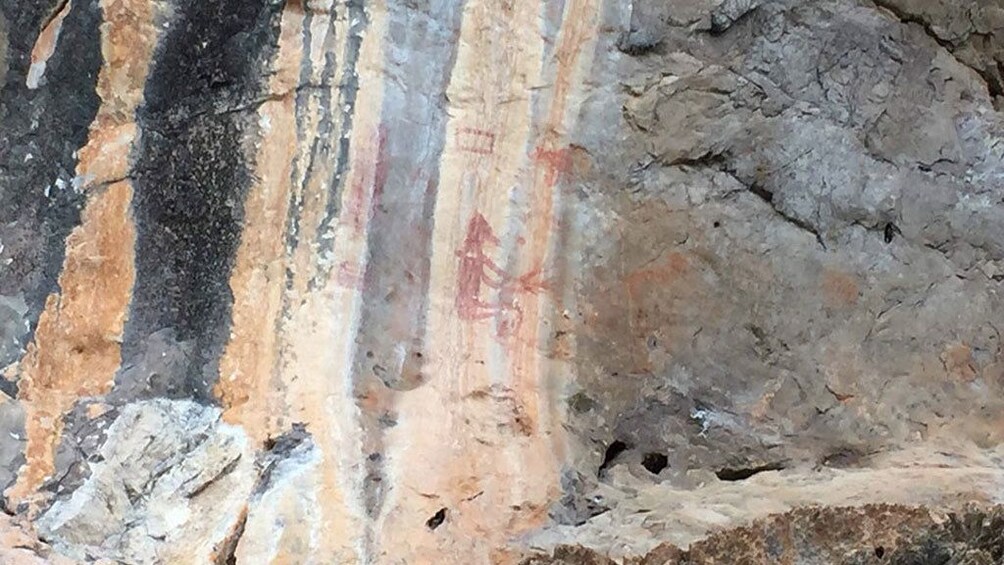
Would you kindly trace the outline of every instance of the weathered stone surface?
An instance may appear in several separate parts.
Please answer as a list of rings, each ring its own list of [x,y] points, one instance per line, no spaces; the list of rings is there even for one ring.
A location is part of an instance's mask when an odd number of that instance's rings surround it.
[[[1000,330],[1004,273],[1004,5],[998,0],[219,0],[0,0],[0,487],[0,561],[170,563],[1000,563],[1004,369]]]
[[[944,515],[934,515],[927,509],[888,505],[867,505],[862,507],[804,508],[758,520],[748,526],[714,534],[692,545],[685,551],[668,544],[660,545],[646,555],[625,562],[640,565],[699,565],[723,563],[746,564],[775,563],[863,564],[880,562],[898,564],[931,563],[987,564],[1000,562],[1004,557],[1004,516],[1000,507],[985,509],[973,507]],[[581,546],[562,545],[548,555],[529,556],[522,561],[522,565],[609,565],[617,562]]]
[[[90,458],[89,477],[66,498],[55,502],[37,521],[39,532],[67,554],[82,559],[95,554],[130,563],[169,562],[208,562],[214,552],[213,541],[225,539],[232,525],[230,518],[242,511],[256,483],[252,448],[241,430],[219,422],[220,411],[189,401],[159,399],[128,404],[107,428],[102,448]]]

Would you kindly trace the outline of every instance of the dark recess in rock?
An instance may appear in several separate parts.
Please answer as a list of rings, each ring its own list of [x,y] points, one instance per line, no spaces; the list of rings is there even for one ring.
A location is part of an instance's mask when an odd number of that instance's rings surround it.
[[[628,444],[619,440],[614,440],[607,448],[604,454],[604,458],[597,471],[597,475],[600,477],[604,476],[606,470],[611,467],[617,458],[617,457],[630,448]]]
[[[213,565],[237,565],[236,553],[240,540],[244,533],[247,521],[246,513],[240,520],[233,532],[216,548],[216,553],[217,557]]]
[[[426,526],[431,530],[436,530],[439,526],[443,524],[446,518],[447,514],[447,508],[442,508],[426,521]]]
[[[719,480],[726,481],[742,481],[762,472],[784,470],[783,464],[777,463],[772,463],[763,465],[751,467],[733,468],[724,468],[719,470],[715,473]]]
[[[900,230],[896,225],[892,223],[887,223],[883,229],[883,239],[887,244],[892,242],[897,235],[901,235],[902,232]]]
[[[669,466],[667,454],[657,453],[645,453],[642,459],[642,466],[651,473],[657,475],[662,471]]]
[[[266,440],[263,452],[259,455],[257,465],[260,470],[258,482],[254,492],[259,493],[267,491],[272,485],[275,468],[280,462],[294,456],[297,452],[314,449],[313,437],[303,423],[294,423],[290,430],[276,437]]]

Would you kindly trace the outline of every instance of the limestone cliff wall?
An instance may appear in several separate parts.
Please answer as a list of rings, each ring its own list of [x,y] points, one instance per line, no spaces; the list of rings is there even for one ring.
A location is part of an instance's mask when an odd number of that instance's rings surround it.
[[[0,557],[13,560],[145,563],[480,563],[565,562],[724,563],[737,554],[752,563],[869,562],[938,554],[962,562],[1004,558],[1004,545],[984,524],[999,521],[1004,403],[1000,285],[1004,277],[1004,2],[886,0],[0,0],[0,483],[6,517],[0,525]],[[829,521],[847,524],[837,535],[807,535]]]

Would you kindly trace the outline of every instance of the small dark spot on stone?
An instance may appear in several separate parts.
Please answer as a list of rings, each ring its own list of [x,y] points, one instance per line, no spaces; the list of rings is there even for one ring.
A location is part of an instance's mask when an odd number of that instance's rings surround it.
[[[883,546],[878,546],[874,548],[874,552],[876,556],[879,560],[883,558],[885,554],[885,550]]]
[[[375,462],[382,460],[382,456],[380,453],[374,452],[369,455],[368,458],[370,461]]]
[[[446,518],[447,508],[444,507],[439,510],[430,518],[426,522],[426,526],[431,530],[436,530],[439,526],[443,524]]]
[[[585,393],[580,391],[569,398],[568,403],[570,407],[575,413],[582,414],[590,411],[596,407],[597,405],[596,401],[594,400]]]
[[[374,355],[373,351],[367,351],[366,354],[365,354],[368,359],[372,359],[374,356]]]
[[[717,221],[716,220],[713,224],[714,229],[715,228],[717,228],[721,227],[721,222]]]
[[[738,481],[745,480],[761,472],[781,470],[785,467],[779,463],[770,463],[764,465],[741,468],[724,468],[716,472],[718,479],[724,481]]]
[[[642,465],[652,474],[658,474],[668,466],[668,458],[666,454],[652,452],[644,454],[642,461]]]
[[[416,350],[415,355],[416,357],[420,359],[423,358],[423,354],[421,352],[417,352]]]

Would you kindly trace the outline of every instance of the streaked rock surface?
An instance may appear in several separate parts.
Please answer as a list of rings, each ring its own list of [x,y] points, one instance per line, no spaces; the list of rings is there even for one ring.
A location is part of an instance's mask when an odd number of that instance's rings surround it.
[[[1004,473],[1004,366],[1000,330],[1004,268],[1004,4],[999,0],[276,0],[0,0],[0,481],[3,485],[0,562],[244,563],[747,563],[996,562],[1004,557],[999,516]]]

